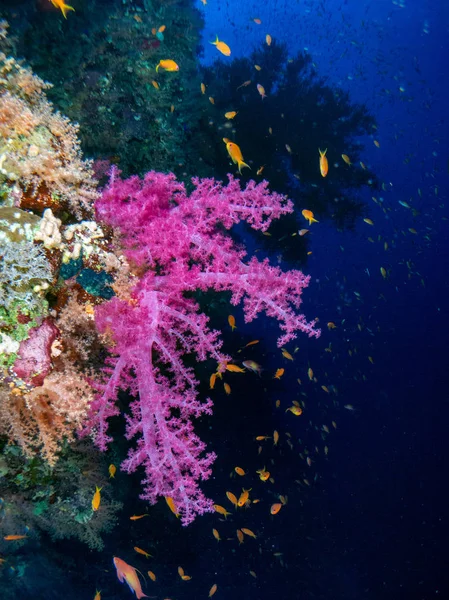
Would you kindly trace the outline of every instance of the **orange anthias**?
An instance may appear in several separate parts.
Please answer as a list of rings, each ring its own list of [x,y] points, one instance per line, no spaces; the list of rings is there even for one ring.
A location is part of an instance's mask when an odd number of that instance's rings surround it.
[[[117,572],[117,576],[120,582],[126,581],[131,591],[135,593],[137,600],[148,596],[143,593],[136,569],[118,557],[114,557],[113,562]]]
[[[52,4],[56,7],[60,9],[65,19],[66,18],[67,18],[66,14],[68,10],[75,11],[73,7],[68,5],[64,3],[64,0],[50,0]]]

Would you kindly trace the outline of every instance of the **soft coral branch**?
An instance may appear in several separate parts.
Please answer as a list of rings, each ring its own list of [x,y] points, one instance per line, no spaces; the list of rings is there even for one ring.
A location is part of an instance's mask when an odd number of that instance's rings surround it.
[[[196,188],[189,197],[174,176],[151,172],[141,181],[137,176],[122,182],[117,171],[112,171],[110,184],[96,205],[97,216],[108,225],[114,227],[124,253],[143,274],[131,291],[129,302],[115,298],[96,308],[96,326],[111,342],[112,358],[103,382],[98,385],[98,395],[91,407],[88,430],[94,433],[99,447],[104,449],[110,440],[107,430],[108,417],[119,414],[115,404],[118,389],[128,390],[134,398],[127,419],[127,438],[136,441],[122,467],[131,472],[142,466],[145,471],[143,498],[153,503],[161,496],[172,497],[185,525],[191,522],[195,516],[211,509],[211,501],[206,499],[198,487],[198,481],[209,478],[214,453],[204,454],[205,446],[193,432],[192,419],[211,412],[212,404],[209,399],[202,403],[198,396],[194,371],[184,363],[185,354],[195,355],[198,361],[213,358],[222,364],[229,358],[221,353],[220,333],[209,329],[208,320],[194,300],[185,293],[199,290],[231,291],[233,305],[242,302],[246,321],[250,321],[263,312],[279,321],[282,332],[279,345],[293,339],[299,330],[316,337],[320,333],[296,310],[300,307],[302,291],[310,280],[299,271],[282,272],[280,268],[271,266],[267,260],[260,262],[253,258],[246,264],[242,261],[246,253],[222,232],[245,219],[253,228],[265,231],[274,219],[293,210],[291,202],[281,195],[270,193],[266,181],[258,185],[251,181],[242,192],[239,182],[231,176],[226,186],[211,179],[192,181]]]

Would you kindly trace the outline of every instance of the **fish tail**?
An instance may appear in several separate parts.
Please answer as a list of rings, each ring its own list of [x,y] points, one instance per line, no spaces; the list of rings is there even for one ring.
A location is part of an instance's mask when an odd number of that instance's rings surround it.
[[[66,5],[68,4],[63,3],[61,7],[61,10],[63,15],[66,20],[67,18],[67,12],[68,10],[75,11],[75,10],[72,6]]]
[[[320,156],[323,157],[325,156],[327,152],[327,147],[324,151],[324,152],[319,149]]]
[[[251,167],[246,163],[242,161],[239,161],[238,164],[239,173],[241,173],[241,169],[242,167],[246,167],[250,169],[251,171]]]
[[[219,41],[218,35],[216,35],[216,40],[212,42],[209,42],[213,45],[216,45]]]
[[[156,67],[156,71],[157,73],[160,65],[159,63]]]

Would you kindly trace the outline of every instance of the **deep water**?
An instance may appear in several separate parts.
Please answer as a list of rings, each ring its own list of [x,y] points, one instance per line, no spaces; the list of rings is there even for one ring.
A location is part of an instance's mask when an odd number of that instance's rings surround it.
[[[248,481],[235,475],[234,466],[242,466],[250,475],[251,497],[262,500],[224,519],[215,513],[201,517],[184,529],[162,501],[149,510],[150,517],[131,524],[127,516],[147,512],[148,506],[138,499],[141,480],[118,473],[115,482],[124,508],[102,552],[90,551],[77,540],[50,541],[46,536],[11,553],[24,570],[0,566],[0,599],[69,600],[93,599],[97,588],[103,600],[130,599],[131,591],[117,580],[111,557],[119,555],[146,574],[149,568],[157,574],[157,582],[148,581],[143,590],[152,598],[179,600],[207,598],[212,584],[217,583],[216,600],[252,600],[425,600],[449,598],[448,539],[449,535],[448,474],[449,373],[448,368],[449,310],[449,246],[448,242],[449,132],[447,61],[449,54],[449,7],[443,0],[267,1],[208,0],[197,5],[205,20],[198,63],[213,68],[215,58],[225,61],[246,56],[270,34],[275,42],[286,42],[290,56],[307,49],[317,74],[330,86],[343,88],[352,102],[364,104],[378,127],[356,141],[361,144],[360,159],[377,178],[377,186],[364,185],[356,192],[363,209],[352,228],[338,229],[327,215],[309,227],[301,216],[301,188],[295,197],[299,227],[308,227],[308,256],[286,260],[280,234],[269,247],[243,229],[237,233],[247,244],[286,268],[300,268],[312,276],[301,308],[310,320],[317,317],[323,333],[318,341],[301,336],[287,347],[295,361],[284,359],[276,345],[278,325],[263,318],[245,326],[242,313],[226,301],[211,316],[213,326],[224,331],[224,350],[238,360],[256,360],[263,368],[262,374],[228,374],[232,392],[226,396],[220,383],[213,393],[207,388],[212,365],[200,367],[201,393],[214,399],[214,416],[198,423],[198,433],[218,455],[211,478],[202,488],[216,503],[232,510],[225,491],[239,493]],[[232,47],[231,58],[222,57],[210,42],[217,36]],[[330,155],[328,180],[343,165],[341,155]],[[304,413],[298,418],[286,410],[294,400],[305,402]],[[281,493],[289,498],[275,517],[268,510]],[[254,472],[266,466],[275,482],[262,484]],[[238,544],[236,529],[249,528],[258,535]],[[277,447],[271,439],[256,443],[255,436],[272,436],[275,429],[281,435]],[[176,572],[180,564],[193,580],[183,582]],[[137,545],[155,556],[148,560],[132,550]],[[233,313],[238,328],[231,333],[226,318]],[[258,164],[241,176],[245,181],[253,176]],[[282,366],[286,373],[277,381],[272,375]],[[261,343],[239,351],[254,338]],[[213,539],[212,528],[218,529],[222,540]],[[262,100],[254,90],[255,111]],[[0,2],[0,9],[11,10],[11,3]],[[227,167],[224,153],[219,171]]]

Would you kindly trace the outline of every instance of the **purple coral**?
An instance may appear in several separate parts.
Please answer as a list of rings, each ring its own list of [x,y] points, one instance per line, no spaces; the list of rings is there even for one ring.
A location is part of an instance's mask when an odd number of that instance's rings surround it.
[[[185,293],[196,290],[231,291],[234,306],[242,301],[246,321],[252,321],[261,311],[277,319],[283,332],[277,343],[281,345],[296,337],[297,330],[316,337],[321,333],[296,310],[300,307],[302,291],[310,280],[299,271],[284,272],[254,258],[244,263],[245,251],[237,247],[223,231],[245,219],[254,229],[265,231],[273,219],[293,210],[292,203],[281,195],[269,192],[267,181],[257,185],[252,180],[242,192],[238,181],[231,176],[226,186],[211,179],[192,181],[196,189],[188,196],[183,185],[172,175],[150,172],[141,181],[138,176],[122,181],[114,170],[108,186],[96,204],[97,219],[115,228],[127,258],[144,273],[133,288],[130,302],[114,298],[96,309],[96,323],[99,330],[113,340],[110,350],[113,355],[91,409],[87,431],[93,432],[98,446],[104,450],[111,439],[107,432],[109,417],[120,414],[115,402],[119,389],[128,390],[134,397],[127,420],[127,438],[138,440],[121,467],[131,473],[141,466],[145,469],[143,498],[154,504],[159,496],[172,497],[185,526],[199,514],[212,510],[212,501],[206,499],[198,486],[198,481],[209,478],[214,454],[203,454],[205,446],[194,433],[191,418],[211,413],[212,400],[200,401],[194,371],[184,363],[183,356],[194,354],[199,361],[210,357],[222,364],[229,358],[221,354],[219,332],[210,330],[207,319],[197,303]]]

